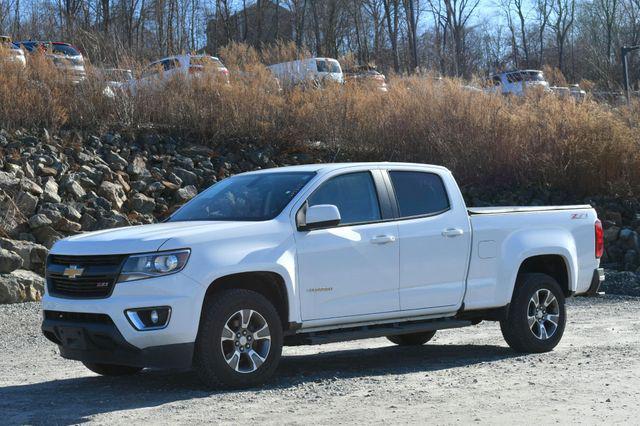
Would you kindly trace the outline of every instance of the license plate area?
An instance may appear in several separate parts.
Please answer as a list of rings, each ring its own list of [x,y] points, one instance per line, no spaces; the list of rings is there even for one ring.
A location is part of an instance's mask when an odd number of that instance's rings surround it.
[[[62,326],[58,328],[58,336],[62,342],[62,346],[72,349],[85,350],[87,349],[87,345],[85,333],[83,328],[77,327],[72,327]]]

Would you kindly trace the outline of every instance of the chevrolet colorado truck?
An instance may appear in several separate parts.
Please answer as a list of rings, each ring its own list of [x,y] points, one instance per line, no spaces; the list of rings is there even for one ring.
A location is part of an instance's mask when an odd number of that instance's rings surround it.
[[[243,387],[261,384],[275,372],[284,345],[308,345],[384,336],[397,345],[422,345],[431,339],[437,330],[474,325],[484,320],[498,321],[507,344],[518,352],[549,352],[559,343],[566,325],[565,297],[596,294],[604,275],[598,264],[603,251],[603,230],[591,206],[467,208],[451,171],[439,166],[399,163],[353,163],[294,166],[243,173],[220,181],[177,210],[163,223],[85,233],[57,241],[47,260],[42,330],[45,336],[58,346],[62,357],[83,362],[90,370],[103,375],[131,375],[145,368],[194,369],[208,386]]]

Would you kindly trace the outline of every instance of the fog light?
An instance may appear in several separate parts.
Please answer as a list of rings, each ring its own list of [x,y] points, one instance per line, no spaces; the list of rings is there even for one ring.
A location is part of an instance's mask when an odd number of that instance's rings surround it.
[[[171,307],[165,306],[161,307],[138,308],[125,311],[126,317],[134,328],[140,331],[155,330],[165,328],[169,322],[171,314]]]

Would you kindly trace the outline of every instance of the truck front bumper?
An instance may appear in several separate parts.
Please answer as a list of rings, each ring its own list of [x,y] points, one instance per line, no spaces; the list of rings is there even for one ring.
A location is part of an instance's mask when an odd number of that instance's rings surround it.
[[[191,367],[193,355],[194,343],[184,343],[153,346],[140,349],[127,342],[108,315],[90,314],[73,314],[54,311],[44,311],[45,317],[42,324],[42,331],[48,339],[59,346],[60,353],[63,358],[91,363],[102,363],[138,367],[187,369]]]
[[[44,314],[42,330],[46,337],[59,346],[61,357],[87,362],[158,368],[187,368],[191,366],[194,344],[199,324],[201,307],[206,288],[182,273],[137,281],[117,283],[109,297],[98,299],[66,298],[53,295],[46,290],[42,303]],[[166,325],[160,328],[144,330],[138,329],[127,315],[128,311],[153,307],[169,307],[171,311]]]

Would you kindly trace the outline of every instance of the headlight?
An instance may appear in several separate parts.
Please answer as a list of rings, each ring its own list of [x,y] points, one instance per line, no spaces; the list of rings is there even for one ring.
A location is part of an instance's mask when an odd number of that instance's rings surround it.
[[[187,249],[169,252],[162,252],[134,255],[128,257],[119,275],[118,282],[133,281],[167,275],[179,272],[185,267],[190,255],[190,250]]]

